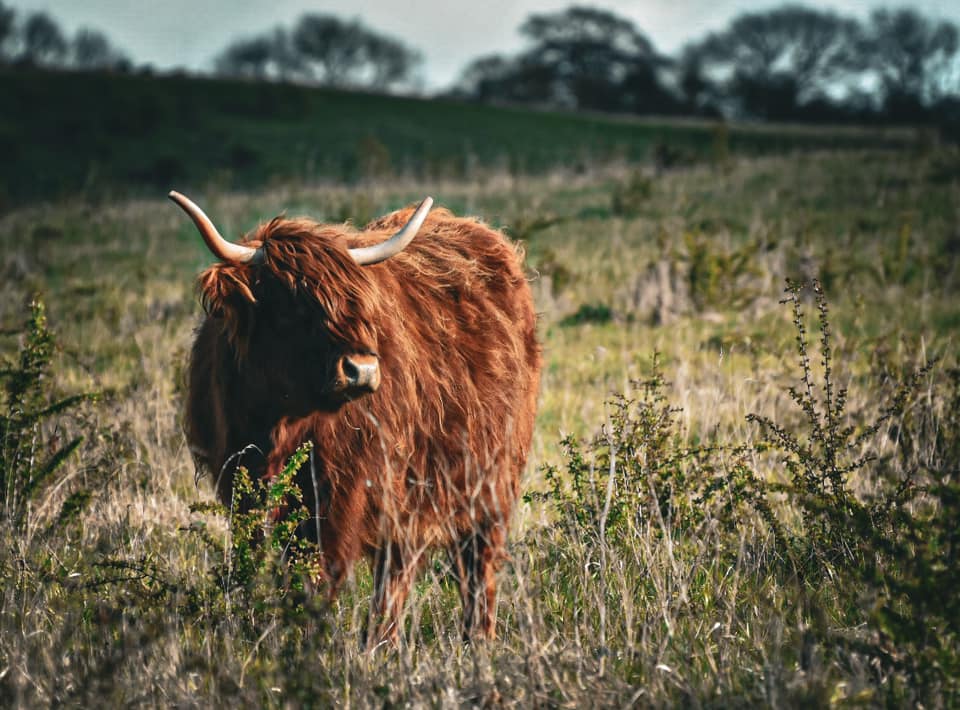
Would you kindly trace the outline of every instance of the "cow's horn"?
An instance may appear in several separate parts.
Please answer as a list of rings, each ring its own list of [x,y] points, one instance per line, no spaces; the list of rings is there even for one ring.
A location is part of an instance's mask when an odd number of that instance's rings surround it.
[[[189,215],[197,227],[210,251],[218,258],[223,261],[237,263],[258,262],[262,257],[261,251],[251,247],[229,242],[223,238],[206,214],[195,203],[185,196],[175,191],[170,191],[168,196]]]
[[[431,197],[426,197],[421,203],[413,215],[403,227],[389,239],[379,244],[366,247],[353,248],[348,250],[358,265],[370,265],[386,260],[403,250],[415,236],[431,208],[433,201]]]

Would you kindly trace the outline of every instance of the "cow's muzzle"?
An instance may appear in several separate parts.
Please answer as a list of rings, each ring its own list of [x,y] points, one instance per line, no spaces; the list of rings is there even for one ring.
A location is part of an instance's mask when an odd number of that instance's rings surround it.
[[[369,354],[349,354],[341,357],[337,363],[334,381],[334,389],[345,396],[352,397],[374,392],[380,385],[380,376],[378,356]]]

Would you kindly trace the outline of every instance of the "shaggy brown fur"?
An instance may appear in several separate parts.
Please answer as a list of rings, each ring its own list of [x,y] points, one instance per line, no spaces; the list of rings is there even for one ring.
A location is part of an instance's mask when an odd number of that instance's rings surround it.
[[[414,577],[432,549],[446,548],[461,584],[465,635],[493,636],[496,610],[496,569],[502,561],[508,526],[532,436],[541,362],[530,290],[521,269],[522,252],[487,225],[435,209],[405,251],[380,264],[358,267],[346,249],[381,242],[408,221],[410,208],[376,220],[359,233],[346,227],[277,218],[255,230],[246,243],[265,249],[263,265],[215,264],[199,277],[200,294],[207,312],[193,347],[187,404],[187,437],[200,465],[216,475],[219,499],[229,502],[234,468],[241,462],[258,475],[272,477],[302,442],[314,441],[312,464],[300,472],[299,483],[314,517],[305,533],[320,542],[327,587],[333,596],[358,559],[369,557],[375,573],[374,607],[383,637],[394,635]],[[378,355],[382,383],[376,392],[347,402],[331,394],[332,367],[343,354]]]

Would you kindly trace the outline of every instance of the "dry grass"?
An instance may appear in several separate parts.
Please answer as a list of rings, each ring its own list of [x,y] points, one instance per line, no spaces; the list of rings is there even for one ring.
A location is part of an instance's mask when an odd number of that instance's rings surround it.
[[[618,542],[571,523],[549,499],[532,499],[516,513],[510,563],[502,576],[499,641],[465,647],[459,640],[457,592],[439,559],[416,587],[400,647],[369,653],[359,649],[371,585],[365,568],[331,609],[292,594],[263,593],[271,602],[248,608],[218,607],[210,575],[217,561],[215,549],[185,528],[201,519],[188,506],[211,497],[207,481],[197,486],[180,429],[180,373],[198,313],[191,282],[209,258],[180,213],[161,200],[94,206],[78,203],[31,208],[1,219],[0,321],[10,329],[24,319],[24,303],[41,291],[61,347],[54,359],[57,390],[102,390],[104,398],[61,426],[88,434],[84,448],[59,472],[61,483],[36,501],[27,532],[8,529],[0,563],[0,698],[9,705],[121,703],[390,706],[775,705],[958,701],[939,685],[915,686],[916,677],[877,663],[861,646],[884,636],[872,623],[870,589],[847,595],[856,578],[826,580],[815,602],[788,574],[769,524],[730,489],[689,517],[677,520],[644,503]],[[923,379],[906,415],[854,450],[894,462],[911,412],[927,411],[934,430],[945,431],[949,416],[945,372],[956,366],[960,197],[959,157],[866,153],[797,155],[738,162],[719,173],[700,167],[656,176],[637,216],[616,215],[611,199],[632,171],[607,168],[584,174],[432,184],[373,184],[352,190],[290,185],[254,195],[197,195],[227,234],[237,234],[279,211],[361,222],[429,192],[456,211],[479,214],[524,238],[541,316],[546,365],[526,491],[547,491],[544,465],[566,470],[570,460],[558,443],[565,434],[589,438],[612,422],[611,393],[639,394],[637,382],[651,377],[652,353],[660,352],[669,404],[675,407],[665,452],[712,446],[710,469],[688,461],[671,474],[728,476],[740,460],[764,480],[785,480],[784,456],[748,448],[762,439],[750,412],[800,431],[803,418],[785,390],[799,381],[790,309],[779,304],[785,278],[821,277],[832,309],[834,381],[850,389],[844,422],[858,429],[879,413],[892,381],[934,356],[941,360]],[[50,529],[50,521],[70,492],[85,486],[94,494],[76,522]],[[652,496],[697,510],[698,483],[673,480]],[[851,473],[853,490],[866,496],[876,484],[875,467]],[[799,507],[785,504],[777,512],[786,526],[799,524]],[[928,431],[913,456],[934,455],[938,439]],[[191,607],[189,590],[207,591],[200,609]],[[223,539],[223,523],[206,516],[214,539]],[[4,352],[14,353],[17,338],[6,335]]]

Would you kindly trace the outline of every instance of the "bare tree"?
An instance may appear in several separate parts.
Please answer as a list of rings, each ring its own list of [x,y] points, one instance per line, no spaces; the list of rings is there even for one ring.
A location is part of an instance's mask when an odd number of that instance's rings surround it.
[[[768,118],[786,118],[796,114],[800,106],[850,84],[863,69],[862,30],[858,22],[833,13],[795,5],[787,5],[770,11],[745,13],[734,19],[725,31],[709,35],[703,40],[688,47],[684,54],[686,67],[698,69],[701,79],[705,74],[725,87],[725,93],[734,103],[728,108],[737,113]]]
[[[398,40],[377,33],[356,20],[344,21],[334,16],[321,14],[309,14],[301,17],[292,34],[292,45],[301,57],[307,73],[321,84],[340,87],[367,87],[384,90],[412,79],[415,67],[421,62],[421,55]]]
[[[917,107],[930,104],[948,95],[958,93],[955,71],[960,41],[957,25],[944,21],[934,21],[909,8],[877,10],[871,15],[865,53],[869,58],[869,66],[879,79],[888,108],[896,108],[897,112],[909,112]]]
[[[309,14],[300,18],[293,33],[293,45],[305,60],[311,75],[321,83],[330,86],[347,86],[355,81],[355,77],[364,66],[363,29],[357,21],[344,21],[331,15]]]
[[[530,46],[518,56],[509,58],[494,55],[477,60],[466,68],[459,83],[459,91],[481,100],[502,100],[595,110],[646,112],[671,112],[678,102],[664,87],[659,74],[670,62],[657,53],[649,39],[628,20],[603,10],[574,6],[561,12],[530,15],[519,30],[530,40]]]
[[[87,28],[80,28],[76,33],[71,44],[72,63],[75,68],[83,70],[121,70],[130,67],[131,62],[125,55],[114,47],[102,32]]]
[[[398,40],[373,33],[369,33],[365,41],[365,49],[366,59],[371,73],[370,82],[371,87],[378,90],[384,90],[392,86],[410,79],[412,74],[413,67],[422,62],[422,56],[419,52],[410,49]]]
[[[46,13],[40,12],[31,15],[27,18],[22,31],[22,42],[23,46],[21,60],[40,66],[62,66],[67,55],[68,49],[68,44],[58,24]]]
[[[309,77],[306,73],[304,59],[294,47],[290,35],[283,28],[277,27],[270,32],[234,41],[216,57],[214,62],[217,73],[225,76],[251,78],[260,80],[265,79],[289,80]]]
[[[305,75],[305,64],[304,59],[296,50],[289,32],[277,26],[270,35],[271,57],[271,66],[276,77],[285,80],[301,78]]]
[[[501,55],[490,55],[479,58],[465,68],[457,85],[451,94],[490,103],[516,103],[555,106],[562,102],[566,106],[572,106],[572,98],[555,87],[556,76],[552,68],[539,61],[528,52],[516,57],[508,57]]]
[[[705,58],[695,47],[689,46],[683,50],[677,65],[677,85],[686,109],[692,113],[700,115],[716,115],[719,111],[719,106],[722,102],[716,82],[712,81],[707,75]]]
[[[633,108],[645,98],[649,99],[659,88],[655,72],[668,61],[656,52],[651,41],[628,20],[606,11],[587,7],[573,6],[561,12],[531,15],[519,29],[534,44],[524,55],[524,62],[552,68],[552,91],[555,104],[567,103],[577,107],[606,110]]]
[[[376,33],[355,20],[345,21],[331,15],[310,14],[302,16],[290,33],[279,26],[269,33],[236,41],[227,47],[215,60],[217,71],[223,75],[248,77],[258,79],[292,79],[318,82],[324,85],[342,87],[362,87],[385,90],[412,79],[414,69],[421,60],[421,55],[398,40]]]
[[[8,7],[0,0],[0,63],[7,62],[13,58],[13,49],[12,45],[15,37],[15,24],[16,14],[13,8]]]
[[[453,94],[469,97],[484,101],[494,101],[505,94],[503,84],[511,79],[515,73],[516,61],[499,54],[493,54],[480,57],[472,61],[462,72]]]
[[[269,64],[273,53],[273,45],[268,36],[259,36],[250,38],[236,40],[225,49],[215,60],[215,67],[218,73],[225,76],[250,77],[257,79],[266,78]]]

